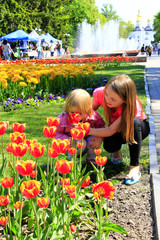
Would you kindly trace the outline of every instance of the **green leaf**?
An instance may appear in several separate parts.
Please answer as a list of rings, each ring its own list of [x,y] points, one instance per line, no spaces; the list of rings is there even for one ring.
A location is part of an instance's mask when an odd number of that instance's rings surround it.
[[[35,220],[31,219],[28,221],[28,229],[30,230],[32,228],[34,221]]]
[[[104,223],[102,224],[103,230],[107,231],[111,231],[118,232],[123,234],[127,234],[126,230],[121,226],[113,223]]]
[[[46,229],[42,231],[42,238],[40,239],[47,239],[47,235],[48,237],[51,230],[51,228],[49,227],[47,228]]]

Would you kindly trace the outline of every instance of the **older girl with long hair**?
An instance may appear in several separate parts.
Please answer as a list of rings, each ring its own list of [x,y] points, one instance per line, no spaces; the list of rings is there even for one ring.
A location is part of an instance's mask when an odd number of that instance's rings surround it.
[[[107,125],[105,128],[98,129],[91,128],[89,134],[94,135],[98,137],[104,137],[103,144],[106,151],[112,153],[111,158],[112,163],[116,164],[121,163],[121,148],[122,144],[128,143],[129,147],[130,157],[130,167],[129,174],[126,176],[125,181],[126,184],[133,184],[139,181],[141,174],[139,168],[139,157],[141,148],[142,140],[146,138],[150,131],[149,125],[147,121],[147,117],[143,111],[141,102],[136,95],[136,88],[134,82],[128,75],[123,74],[112,77],[105,87],[101,87],[96,89],[93,93],[93,109],[97,109],[101,106],[103,106]],[[91,147],[96,148],[96,141],[92,140]]]

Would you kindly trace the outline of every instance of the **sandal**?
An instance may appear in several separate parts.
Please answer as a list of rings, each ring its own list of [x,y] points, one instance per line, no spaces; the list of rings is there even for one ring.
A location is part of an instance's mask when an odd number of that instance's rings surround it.
[[[122,163],[122,158],[118,157],[117,158],[113,157],[111,157],[111,163],[115,164],[119,164]]]
[[[138,182],[139,182],[141,176],[141,172],[139,170],[139,172],[132,176],[127,175],[125,180],[125,184],[130,185],[134,184]]]

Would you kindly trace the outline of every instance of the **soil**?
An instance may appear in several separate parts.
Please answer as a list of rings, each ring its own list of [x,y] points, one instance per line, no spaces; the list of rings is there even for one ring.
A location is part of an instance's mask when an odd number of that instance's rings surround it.
[[[150,175],[143,172],[141,178],[137,184],[128,186],[124,184],[124,177],[126,177],[121,174],[115,176],[114,179],[119,181],[115,184],[114,183],[115,188],[114,199],[109,201],[109,206],[112,210],[109,216],[109,221],[120,225],[129,233],[125,235],[115,232],[110,232],[107,240],[156,240],[156,231],[153,213],[153,208],[152,189]],[[83,240],[89,239],[89,235],[91,236],[87,229],[83,228],[80,234],[80,239]],[[2,227],[0,227],[0,239],[4,239],[2,231]]]
[[[109,219],[112,222],[121,225],[129,234],[125,235],[114,232],[110,232],[109,237],[108,235],[108,240],[150,240],[156,240],[156,232],[154,219],[153,212],[153,208],[152,189],[150,175],[142,173],[141,179],[138,183],[133,185],[128,185],[130,186],[124,184],[124,175],[120,175],[115,178],[119,180],[119,183],[114,185],[115,187],[115,192],[114,196],[115,196],[114,200],[109,200],[109,205],[112,209]]]

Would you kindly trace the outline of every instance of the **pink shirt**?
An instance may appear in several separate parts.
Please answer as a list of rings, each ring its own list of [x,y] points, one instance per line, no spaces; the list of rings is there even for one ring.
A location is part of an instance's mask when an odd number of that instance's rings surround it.
[[[104,91],[104,87],[100,87],[96,89],[95,89],[93,93],[93,97],[95,102],[96,102],[96,104],[103,106]],[[141,103],[137,100],[136,101],[136,106],[137,110],[136,117],[141,119],[143,120],[147,119],[147,117],[143,111]],[[120,108],[116,111],[114,113],[111,109],[111,114],[112,122],[113,122],[120,116],[122,111],[122,107]]]
[[[71,137],[70,131],[73,127],[73,126],[68,119],[68,115],[67,113],[63,113],[59,115],[60,120],[60,124],[57,127],[55,138],[63,140],[68,138]],[[98,112],[94,111],[91,117],[88,117],[82,121],[85,122],[89,122],[91,128],[103,128],[105,127],[105,123],[104,121]]]

